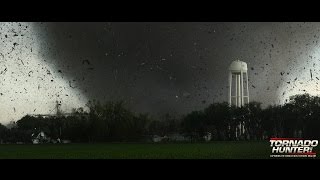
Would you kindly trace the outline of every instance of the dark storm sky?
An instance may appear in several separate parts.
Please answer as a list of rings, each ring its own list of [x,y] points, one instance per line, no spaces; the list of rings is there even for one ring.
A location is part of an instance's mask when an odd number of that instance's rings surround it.
[[[130,108],[135,111],[157,114],[168,112],[181,114],[204,108],[214,101],[218,102],[227,101],[228,89],[228,66],[234,60],[239,59],[248,63],[250,90],[250,100],[261,101],[264,105],[282,103],[290,95],[307,92],[317,96],[318,89],[319,40],[320,23],[233,23],[227,22],[211,23],[193,23],[189,22],[179,23],[139,23],[135,22],[127,23],[65,23],[31,23],[33,33],[36,38],[32,44],[26,40],[19,44],[27,43],[29,47],[38,46],[38,53],[37,58],[53,71],[58,72],[60,80],[69,86],[70,91],[77,91],[76,97],[82,102],[92,99],[97,99],[101,101],[112,100],[125,100]],[[67,101],[72,101],[61,94],[56,100]]]

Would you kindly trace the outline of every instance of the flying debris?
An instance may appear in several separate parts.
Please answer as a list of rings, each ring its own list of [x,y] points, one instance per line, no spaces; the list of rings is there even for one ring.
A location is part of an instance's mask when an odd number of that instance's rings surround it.
[[[257,88],[253,85],[252,86],[253,88]]]
[[[290,82],[288,82],[286,83],[290,84]]]
[[[7,66],[3,71],[2,70],[0,74],[5,74],[7,70]]]
[[[281,76],[285,73],[284,72],[280,72]]]
[[[310,72],[311,80],[313,80],[312,75],[312,70],[310,68]]]
[[[21,62],[24,66],[24,61],[23,63],[22,59],[20,59]]]
[[[72,86],[72,82],[70,81],[69,80],[69,86],[72,88],[76,88]]]
[[[86,64],[85,63],[89,65],[91,64],[89,60],[87,59],[86,59],[82,61],[82,64]]]

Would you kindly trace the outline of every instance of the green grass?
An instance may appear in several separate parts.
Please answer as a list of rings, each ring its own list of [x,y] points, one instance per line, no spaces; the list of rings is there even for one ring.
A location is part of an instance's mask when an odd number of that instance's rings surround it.
[[[0,159],[228,159],[232,158],[241,159],[265,159],[269,158],[271,150],[269,142],[213,142],[211,143],[170,143],[166,144],[120,143],[82,144],[55,144],[32,145],[33,144],[18,145],[12,144],[0,145]]]

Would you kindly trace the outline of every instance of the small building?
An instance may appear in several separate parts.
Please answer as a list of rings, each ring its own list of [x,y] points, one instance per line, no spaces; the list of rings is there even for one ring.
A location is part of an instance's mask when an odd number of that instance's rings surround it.
[[[41,133],[36,134],[34,133],[31,135],[32,139],[32,143],[35,144],[43,143],[48,142],[50,141],[50,137],[49,139],[43,131],[39,132]]]
[[[162,136],[154,135],[152,139],[154,143],[155,142],[161,142],[169,140],[168,139],[168,137],[166,136],[160,137]]]
[[[208,141],[206,142],[211,141],[212,137],[212,135],[209,131],[204,137],[205,141]]]

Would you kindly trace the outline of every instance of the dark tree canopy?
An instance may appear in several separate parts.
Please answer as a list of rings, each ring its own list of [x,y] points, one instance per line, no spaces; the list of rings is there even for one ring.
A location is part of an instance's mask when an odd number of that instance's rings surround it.
[[[95,142],[148,141],[153,135],[166,136],[173,134],[181,134],[193,141],[202,141],[207,133],[211,133],[213,136],[212,140],[260,140],[267,139],[271,137],[291,137],[314,138],[320,139],[320,98],[316,96],[310,96],[308,93],[291,97],[289,102],[283,105],[272,106],[262,109],[260,102],[251,102],[240,108],[228,105],[228,103],[213,103],[203,110],[191,112],[182,117],[177,117],[171,114],[164,115],[162,119],[154,119],[147,114],[137,114],[129,110],[126,106],[124,102],[110,102],[102,104],[97,101],[92,101],[88,102],[89,112],[85,112],[82,108],[75,109],[71,115],[65,116],[61,115],[45,117],[39,116],[25,116],[12,125],[8,128],[0,124],[0,142],[31,142],[31,134],[43,131],[50,137],[55,139],[57,138],[68,139],[74,142]],[[243,132],[240,136],[236,134],[236,130],[240,123],[243,125]]]

